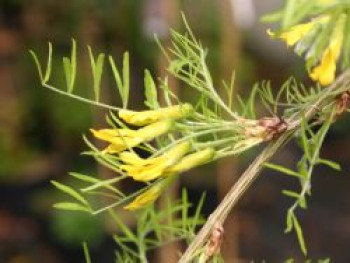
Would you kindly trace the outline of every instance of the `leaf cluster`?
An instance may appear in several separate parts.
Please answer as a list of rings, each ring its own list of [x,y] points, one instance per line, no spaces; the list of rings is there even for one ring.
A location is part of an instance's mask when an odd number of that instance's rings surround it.
[[[146,255],[148,251],[156,248],[165,244],[181,240],[186,240],[189,242],[193,237],[197,228],[205,222],[200,215],[205,198],[204,193],[198,203],[192,216],[188,215],[191,205],[188,201],[188,195],[185,188],[179,201],[171,201],[167,199],[165,207],[161,210],[157,210],[152,206],[145,209],[137,213],[137,222],[135,228],[127,225],[118,214],[112,210],[108,210],[111,217],[121,233],[113,236],[114,240],[122,251],[116,253],[117,262],[147,262]]]
[[[264,164],[269,168],[280,172],[286,175],[297,179],[300,184],[300,191],[298,192],[291,190],[283,190],[282,193],[289,197],[294,201],[287,211],[285,232],[289,233],[294,230],[297,236],[301,250],[306,256],[307,252],[307,248],[305,242],[303,233],[296,211],[298,209],[307,210],[307,197],[311,195],[312,175],[316,165],[322,164],[338,171],[340,170],[339,164],[329,160],[320,157],[320,151],[325,138],[334,116],[331,113],[328,118],[315,133],[312,128],[304,119],[297,137],[300,146],[304,153],[297,164],[297,170],[295,171],[283,166],[269,163]]]

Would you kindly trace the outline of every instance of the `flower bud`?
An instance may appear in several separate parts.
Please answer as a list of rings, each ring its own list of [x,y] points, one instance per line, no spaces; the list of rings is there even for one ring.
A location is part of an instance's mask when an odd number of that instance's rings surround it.
[[[182,105],[168,106],[170,107],[162,108],[155,110],[141,111],[141,112],[126,110],[119,110],[119,117],[124,121],[129,124],[137,126],[142,126],[150,124],[163,119],[176,119],[183,118],[189,115],[193,110],[193,108],[191,104],[186,103]]]
[[[152,187],[138,196],[130,203],[126,206],[123,208],[130,211],[133,211],[144,207],[151,204],[155,201],[157,200],[157,199],[168,185],[177,177],[173,176],[172,176],[154,184]]]
[[[91,131],[96,138],[109,142],[111,144],[102,152],[112,154],[121,152],[125,150],[136,146],[144,142],[149,141],[169,131],[173,126],[173,121],[169,120],[165,120],[153,123],[138,130],[125,129],[109,129],[95,130],[91,129]]]
[[[160,156],[152,158],[144,159],[137,157],[133,154],[130,153],[121,155],[120,157],[122,161],[129,164],[120,165],[122,170],[126,171],[127,175],[131,176],[134,180],[139,181],[147,182],[158,178],[164,175],[164,171],[169,167],[177,163],[181,157],[185,155],[190,149],[190,142],[184,142],[176,145],[172,148]]]
[[[215,150],[212,148],[208,148],[203,150],[202,150],[188,155],[184,157],[176,164],[166,169],[166,172],[171,174],[175,173],[179,173],[187,171],[197,166],[199,166],[212,160],[215,154]]]
[[[161,194],[163,189],[159,183],[157,183],[149,189],[135,198],[133,201],[126,206],[125,205],[124,209],[132,211],[146,206],[153,203],[160,195]]]

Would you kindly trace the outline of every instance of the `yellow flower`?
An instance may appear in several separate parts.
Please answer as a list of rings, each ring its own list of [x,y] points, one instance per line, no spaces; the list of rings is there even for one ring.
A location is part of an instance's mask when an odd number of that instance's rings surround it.
[[[175,174],[187,171],[197,166],[201,165],[210,161],[213,159],[215,152],[216,151],[212,148],[209,148],[202,150],[188,155],[184,157],[176,164],[166,169],[165,172],[171,174],[175,173]]]
[[[314,68],[310,74],[311,79],[315,81],[318,81],[321,85],[325,86],[330,84],[334,81],[335,77],[336,67],[336,59],[329,48],[327,48],[322,57],[321,62],[318,66]]]
[[[146,206],[154,202],[160,195],[162,192],[162,188],[158,185],[160,184],[156,184],[148,190],[143,193],[135,198],[133,201],[126,206],[125,205],[124,209],[132,211]]]
[[[310,74],[310,76],[314,81],[318,81],[321,85],[325,86],[330,84],[334,81],[335,77],[336,69],[336,64],[338,59],[341,52],[342,45],[343,41],[343,34],[346,17],[343,13],[337,22],[334,29],[328,46],[325,51],[324,51],[319,65],[314,68]]]
[[[141,137],[139,136],[137,131],[132,130],[128,129],[105,129],[97,130],[91,129],[91,131],[96,138],[109,142],[111,144],[103,151],[106,153],[116,153],[124,150],[128,148],[129,147],[133,147],[139,144],[143,141]]]
[[[316,23],[323,23],[328,21],[329,20],[329,16],[324,16],[316,18],[308,23],[304,23],[296,25],[292,27],[288,30],[284,32],[277,36],[281,39],[287,43],[287,46],[292,46],[294,45],[301,39],[310,32],[310,30],[314,27]],[[276,34],[270,30],[267,31],[267,32],[269,36],[274,37],[276,37]]]
[[[165,133],[169,131],[173,125],[173,121],[169,120],[163,120],[149,125],[142,128],[138,130],[125,129],[109,129],[95,130],[91,129],[91,131],[96,138],[109,142],[111,144],[102,152],[107,153],[118,153],[130,148],[134,147],[144,142],[148,141]]]
[[[167,168],[177,163],[181,157],[185,155],[190,149],[190,142],[183,142],[175,146],[160,156],[152,158],[147,159],[143,159],[130,152],[126,154],[122,154],[118,157],[126,164],[120,166],[122,170],[123,170],[136,181],[141,181],[145,182],[150,181],[165,175],[164,172]]]
[[[130,203],[126,206],[123,208],[130,211],[133,211],[142,208],[151,204],[158,198],[167,186],[175,180],[176,176],[171,176],[156,183],[152,186],[149,189],[138,196]]]
[[[187,103],[180,105],[172,106],[155,110],[151,110],[138,112],[134,111],[126,110],[119,110],[119,117],[127,123],[137,126],[142,126],[164,119],[176,119],[185,117],[193,111],[192,105]]]

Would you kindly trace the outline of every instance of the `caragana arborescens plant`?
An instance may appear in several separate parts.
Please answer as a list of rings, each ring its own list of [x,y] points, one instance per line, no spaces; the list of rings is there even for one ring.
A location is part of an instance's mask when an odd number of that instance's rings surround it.
[[[234,73],[230,82],[224,82],[225,96],[219,96],[206,63],[207,51],[195,37],[184,18],[186,32],[182,33],[171,31],[171,44],[167,47],[159,45],[169,63],[168,73],[182,82],[183,86],[197,93],[197,102],[184,101],[173,93],[166,78],[156,82],[147,69],[144,74],[145,104],[147,109],[140,111],[130,110],[129,95],[129,53],[124,54],[122,68],[118,68],[113,58],[102,53],[95,55],[90,47],[88,47],[93,79],[93,98],[82,97],[74,92],[77,71],[76,42],[72,40],[72,51],[70,57],[63,57],[63,68],[66,79],[66,89],[59,89],[50,84],[51,64],[53,49],[50,43],[45,72],[34,52],[30,51],[37,66],[42,86],[58,93],[108,110],[105,127],[99,128],[93,127],[84,139],[89,149],[84,154],[92,156],[99,164],[115,172],[114,178],[103,180],[97,176],[75,173],[69,174],[87,185],[79,190],[53,180],[56,187],[70,196],[73,201],[57,203],[55,207],[59,209],[84,211],[93,215],[107,211],[124,234],[113,237],[122,250],[117,256],[121,262],[147,262],[147,251],[166,242],[165,236],[170,236],[170,240],[186,239],[190,244],[178,262],[221,260],[219,254],[223,231],[223,224],[229,212],[264,168],[276,170],[294,178],[300,183],[300,189],[282,191],[294,201],[286,213],[286,233],[295,232],[301,250],[307,258],[307,248],[296,211],[306,209],[311,190],[312,174],[316,165],[323,164],[339,171],[339,164],[320,157],[320,149],[327,133],[336,119],[347,110],[350,99],[350,0],[337,0],[288,0],[282,10],[264,17],[262,21],[280,23],[280,28],[275,31],[268,30],[267,37],[285,42],[289,49],[305,59],[305,68],[314,83],[309,87],[290,77],[279,89],[277,93],[272,91],[268,81],[253,86],[247,99],[234,95]],[[188,216],[189,204],[185,190],[180,201],[168,204],[166,210],[157,210],[153,204],[183,172],[228,156],[238,155],[260,144],[266,146],[237,181],[206,222],[199,215],[204,201],[202,197],[193,217]],[[303,152],[295,170],[267,162],[276,152],[291,140],[297,140]],[[109,105],[100,101],[101,79],[106,66],[110,67],[121,102],[120,106]],[[119,206],[136,213],[138,221],[136,230],[131,229],[114,211]],[[119,183],[127,178],[144,184],[137,192],[126,192],[119,187]],[[91,203],[91,195],[109,196],[110,203]],[[255,105],[264,105],[269,115],[259,116]],[[104,141],[105,147],[99,148],[91,142],[92,137]],[[196,234],[196,227],[203,223],[202,229]],[[165,104],[160,105],[160,95]],[[161,224],[168,218],[168,225]],[[89,260],[86,245],[84,249]]]

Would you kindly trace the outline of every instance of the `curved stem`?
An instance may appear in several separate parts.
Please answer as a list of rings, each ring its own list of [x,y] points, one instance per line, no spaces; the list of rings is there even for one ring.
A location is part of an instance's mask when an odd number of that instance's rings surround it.
[[[85,98],[79,96],[65,91],[61,90],[46,83],[42,83],[42,86],[53,91],[62,95],[64,95],[77,100],[83,102],[96,106],[110,110],[116,111],[121,110],[121,108],[112,106],[107,104],[102,103]]]

